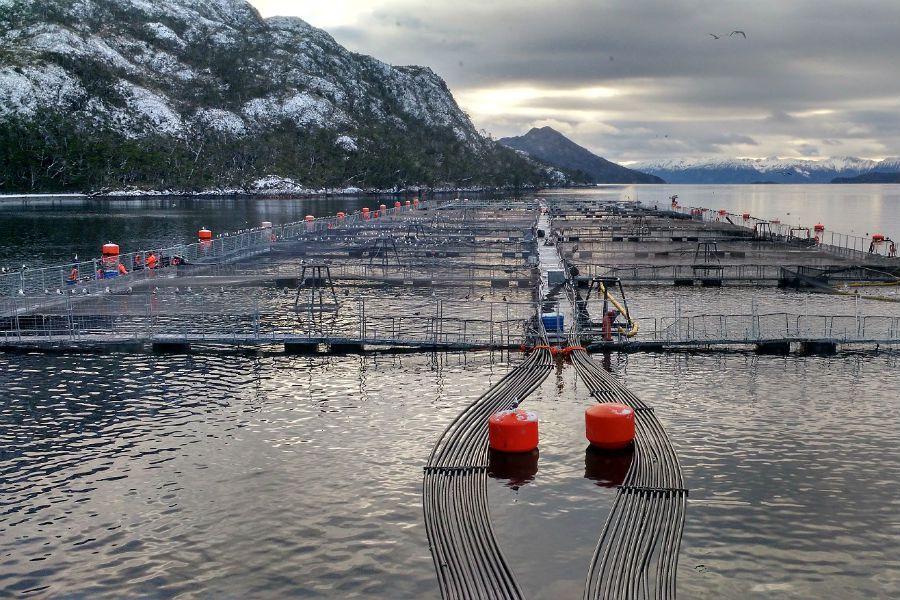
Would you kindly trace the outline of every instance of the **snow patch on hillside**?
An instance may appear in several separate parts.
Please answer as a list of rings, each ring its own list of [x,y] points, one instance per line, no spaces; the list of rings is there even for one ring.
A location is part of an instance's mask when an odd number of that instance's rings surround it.
[[[242,136],[246,134],[246,127],[244,122],[239,116],[232,112],[220,109],[204,109],[197,112],[194,118],[198,125],[226,134],[236,136]]]
[[[335,140],[335,144],[339,147],[348,152],[355,152],[358,150],[358,146],[356,140],[349,136],[345,135],[341,135]]]
[[[272,98],[259,98],[249,101],[243,106],[241,111],[244,115],[260,124],[271,124],[287,117],[301,126],[316,126],[323,127],[339,125],[350,121],[346,115],[325,99],[303,93],[299,93],[283,100]]]
[[[146,23],[144,29],[146,30],[158,40],[170,42],[183,50],[186,46],[186,42],[179,37],[173,30],[162,23],[156,22]]]
[[[83,98],[86,93],[79,83],[68,75],[66,71],[55,65],[47,65],[42,68],[30,67],[0,67],[0,116],[14,114],[26,116],[33,115],[40,106],[65,104]]]
[[[165,98],[130,82],[122,80],[116,84],[115,89],[124,98],[130,109],[140,114],[156,132],[171,135],[178,135],[183,129],[183,123],[180,115],[169,106]]]
[[[292,179],[275,175],[269,175],[252,182],[249,187],[250,191],[258,193],[275,194],[291,194],[296,193],[301,194],[310,192],[310,190],[304,187],[299,183]]]

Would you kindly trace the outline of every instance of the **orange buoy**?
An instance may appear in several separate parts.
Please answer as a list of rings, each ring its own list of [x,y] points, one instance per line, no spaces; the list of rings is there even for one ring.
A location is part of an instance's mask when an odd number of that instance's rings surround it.
[[[882,234],[873,234],[872,237],[872,241],[876,243],[879,243],[884,242],[885,238],[886,237]]]
[[[514,409],[499,412],[491,416],[488,421],[489,431],[489,444],[491,449],[503,452],[529,452],[537,448],[539,436],[537,415],[533,412],[520,409]]]
[[[717,213],[721,216],[725,216],[728,214],[726,209],[720,209]]]
[[[814,226],[814,231],[818,232],[822,232],[825,230],[825,226],[823,224],[819,223]]]
[[[118,245],[110,242],[102,246],[102,256],[118,256],[120,253],[120,249]]]
[[[626,447],[633,442],[635,434],[635,427],[634,410],[627,405],[616,403],[603,403],[591,406],[585,411],[586,437],[593,446],[605,449],[618,449]]]
[[[742,216],[744,220],[749,220],[751,217],[750,213],[743,213]]]
[[[304,217],[306,222],[311,222],[315,220],[315,217],[311,215],[308,215]]]
[[[370,209],[368,208],[362,208],[362,212],[363,218],[364,220],[368,220],[370,217]]]
[[[203,226],[198,233],[198,237],[200,241],[210,241],[212,238],[212,232]]]

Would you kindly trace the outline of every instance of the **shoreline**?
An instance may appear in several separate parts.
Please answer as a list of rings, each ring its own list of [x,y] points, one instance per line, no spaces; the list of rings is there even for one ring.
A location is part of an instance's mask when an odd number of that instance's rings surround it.
[[[522,191],[535,191],[546,188],[533,186],[524,186],[517,188],[476,186],[466,187],[443,187],[433,188],[413,186],[401,189],[378,189],[344,188],[336,190],[296,188],[280,188],[253,190],[220,189],[190,192],[181,190],[118,190],[106,192],[86,192],[0,193],[0,201],[7,200],[57,198],[108,199],[146,198],[150,197],[171,198],[233,198],[237,199],[286,198],[371,197],[388,196],[401,197],[419,195],[424,196],[445,195],[466,193],[477,194]]]

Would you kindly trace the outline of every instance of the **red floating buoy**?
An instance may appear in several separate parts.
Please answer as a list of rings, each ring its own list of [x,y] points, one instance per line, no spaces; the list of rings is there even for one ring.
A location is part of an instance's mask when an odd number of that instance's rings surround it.
[[[884,241],[886,237],[882,234],[873,234],[872,237],[872,241],[876,243],[880,243]]]
[[[751,217],[750,213],[743,213],[742,217],[743,217],[744,220],[749,220]]]
[[[585,411],[586,437],[593,446],[605,449],[618,449],[627,447],[633,441],[635,434],[635,427],[634,410],[627,405],[616,403],[602,403],[590,407]]]
[[[720,209],[717,213],[721,216],[725,216],[728,214],[726,209]]]
[[[538,417],[534,412],[521,409],[516,409],[499,412],[491,416],[488,421],[489,431],[489,444],[491,449],[503,452],[529,452],[537,448],[539,436],[538,429]]]
[[[120,249],[118,245],[112,242],[102,245],[102,256],[118,256],[120,253]]]
[[[823,224],[819,223],[814,226],[814,230],[818,232],[821,232],[825,230],[825,226]]]
[[[212,232],[203,226],[198,232],[198,236],[199,240],[204,241],[208,241],[212,240]]]

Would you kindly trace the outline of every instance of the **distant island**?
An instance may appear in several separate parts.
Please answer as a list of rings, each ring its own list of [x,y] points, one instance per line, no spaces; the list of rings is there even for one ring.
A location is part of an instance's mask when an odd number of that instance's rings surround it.
[[[550,165],[571,173],[576,181],[584,183],[666,183],[662,178],[621,166],[596,155],[569,139],[561,133],[550,127],[533,128],[523,136],[500,138],[500,143]]]
[[[900,172],[872,172],[853,177],[842,177],[834,178],[830,183],[841,184],[868,183],[880,183],[884,184],[895,183],[900,183]]]

